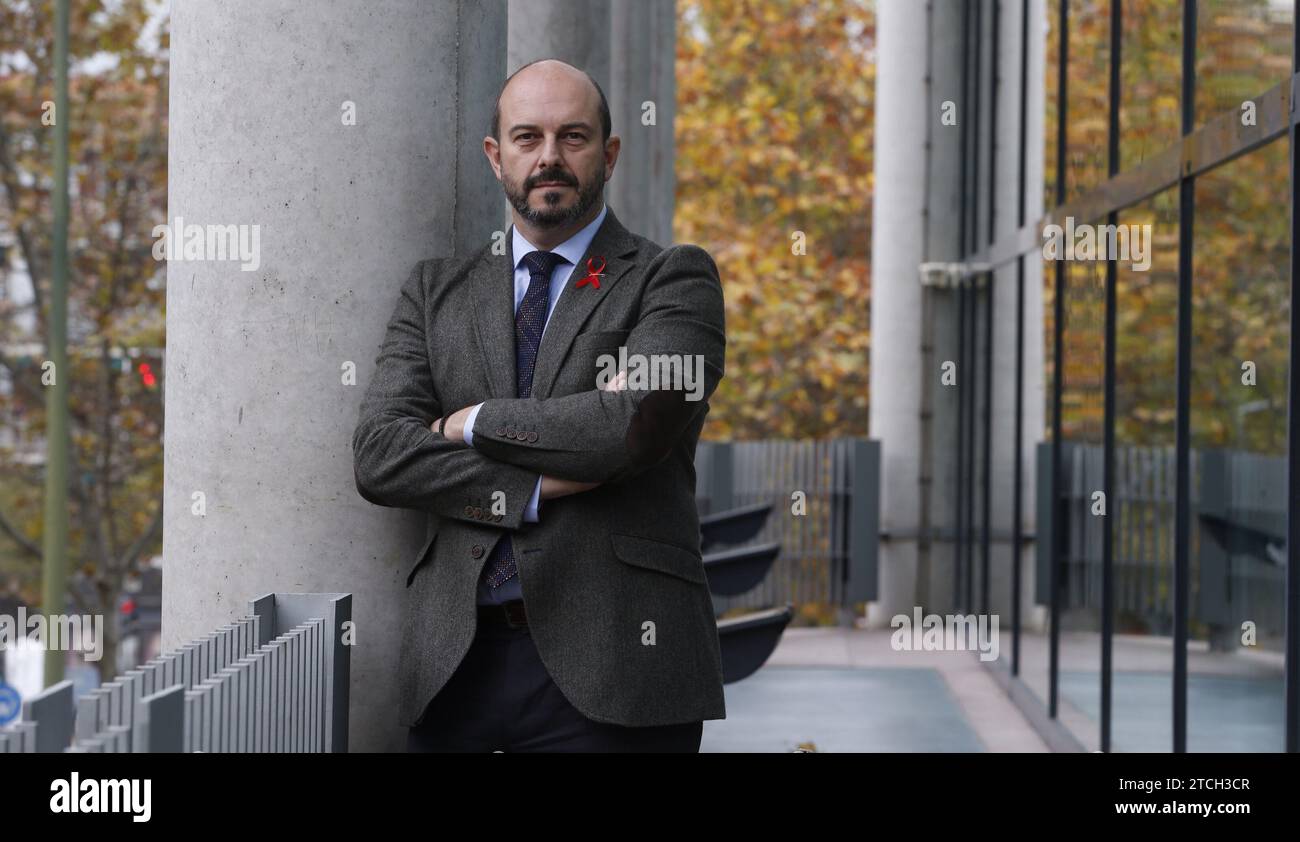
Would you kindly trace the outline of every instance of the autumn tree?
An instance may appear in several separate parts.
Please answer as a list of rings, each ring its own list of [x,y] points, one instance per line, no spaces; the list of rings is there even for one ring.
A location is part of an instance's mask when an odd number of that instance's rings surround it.
[[[0,567],[29,603],[39,591],[45,396],[41,378],[49,297],[52,237],[53,120],[68,120],[70,134],[69,333],[69,385],[71,444],[68,494],[70,499],[69,569],[73,572],[70,608],[106,616],[104,657],[98,664],[102,676],[116,674],[117,630],[113,615],[125,583],[160,546],[162,507],[162,365],[156,350],[163,347],[164,266],[152,258],[152,228],[165,217],[167,35],[146,0],[79,0],[70,6],[70,114],[53,114],[53,3],[0,0],[0,241],[6,245],[0,265],[0,289],[31,291],[0,298],[0,424],[9,434],[0,461]],[[131,363],[128,349],[148,349]],[[62,613],[66,606],[42,606],[49,613]]]
[[[874,15],[867,0],[679,0],[676,142],[677,195],[675,241],[701,244],[715,257],[724,284],[728,341],[726,375],[712,401],[707,434],[721,439],[806,438],[867,434],[871,208]]]

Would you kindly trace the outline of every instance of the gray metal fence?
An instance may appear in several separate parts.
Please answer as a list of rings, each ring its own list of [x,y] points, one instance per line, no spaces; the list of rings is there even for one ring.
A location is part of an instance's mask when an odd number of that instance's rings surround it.
[[[1065,580],[1062,605],[1070,609],[1101,609],[1102,530],[1109,524],[1113,530],[1114,588],[1116,616],[1145,623],[1148,631],[1168,631],[1172,626],[1172,575],[1174,548],[1175,456],[1174,447],[1124,446],[1116,447],[1114,499],[1107,501],[1105,518],[1092,514],[1094,492],[1102,490],[1103,450],[1100,445],[1062,442],[1063,496],[1056,507],[1050,506],[1050,441],[1038,445],[1040,534],[1048,539],[1038,542],[1037,601],[1048,602],[1048,552],[1053,531],[1062,543]],[[1190,538],[1192,621],[1227,628],[1252,620],[1263,634],[1282,634],[1285,577],[1284,548],[1286,529],[1286,458],[1224,449],[1190,450],[1192,532]]]
[[[0,730],[0,752],[345,752],[348,740],[349,648],[343,634],[351,618],[351,597],[347,594],[268,594],[250,602],[249,615],[129,671],[74,701],[71,681],[63,681],[24,703],[22,721]]]
[[[740,442],[700,442],[696,451],[697,503],[702,515],[755,503],[774,502],[775,508],[754,543],[780,542],[782,549],[769,574],[760,586],[740,597],[715,597],[715,608],[722,613],[735,608],[750,609],[775,605],[819,603],[845,607],[876,598],[879,525],[880,442],[858,438],[812,441],[773,440]]]

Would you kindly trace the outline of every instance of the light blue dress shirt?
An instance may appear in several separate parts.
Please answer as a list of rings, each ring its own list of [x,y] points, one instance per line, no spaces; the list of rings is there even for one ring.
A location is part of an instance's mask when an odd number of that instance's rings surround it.
[[[589,246],[606,215],[607,207],[603,205],[600,212],[591,222],[564,242],[550,250],[563,258],[564,262],[557,264],[551,275],[546,320],[543,326],[543,336],[560,295],[564,292],[569,278]],[[516,313],[526,293],[531,279],[528,268],[523,264],[523,257],[533,251],[543,250],[531,244],[512,224],[512,258],[514,262],[514,305]],[[517,575],[493,589],[481,577],[478,586],[478,604],[497,604],[515,599],[522,599],[522,592]],[[526,522],[539,522],[541,477],[539,477],[522,519]],[[473,446],[473,430],[482,402],[471,409],[464,426],[464,441]]]

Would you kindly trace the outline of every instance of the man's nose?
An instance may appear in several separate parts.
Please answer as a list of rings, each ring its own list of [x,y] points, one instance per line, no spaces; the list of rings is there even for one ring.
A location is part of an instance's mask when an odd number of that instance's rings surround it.
[[[543,171],[556,165],[561,162],[560,145],[558,140],[558,136],[551,135],[544,138],[539,157],[538,164],[539,171]]]

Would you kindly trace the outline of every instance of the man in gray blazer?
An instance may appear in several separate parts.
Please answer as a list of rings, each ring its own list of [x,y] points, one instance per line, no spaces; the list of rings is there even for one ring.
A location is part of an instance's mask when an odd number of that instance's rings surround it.
[[[421,260],[402,287],[362,404],[353,440],[356,485],[362,497],[378,505],[419,509],[431,515],[431,535],[409,569],[400,662],[400,719],[409,729],[409,751],[698,751],[703,720],[726,718],[717,626],[701,558],[693,458],[711,395],[724,372],[724,298],[715,261],[697,245],[660,246],[627,230],[603,201],[603,185],[613,172],[619,149],[604,94],[586,73],[558,60],[528,64],[505,81],[484,151],[514,210],[509,254],[496,254],[489,243],[471,256]]]

